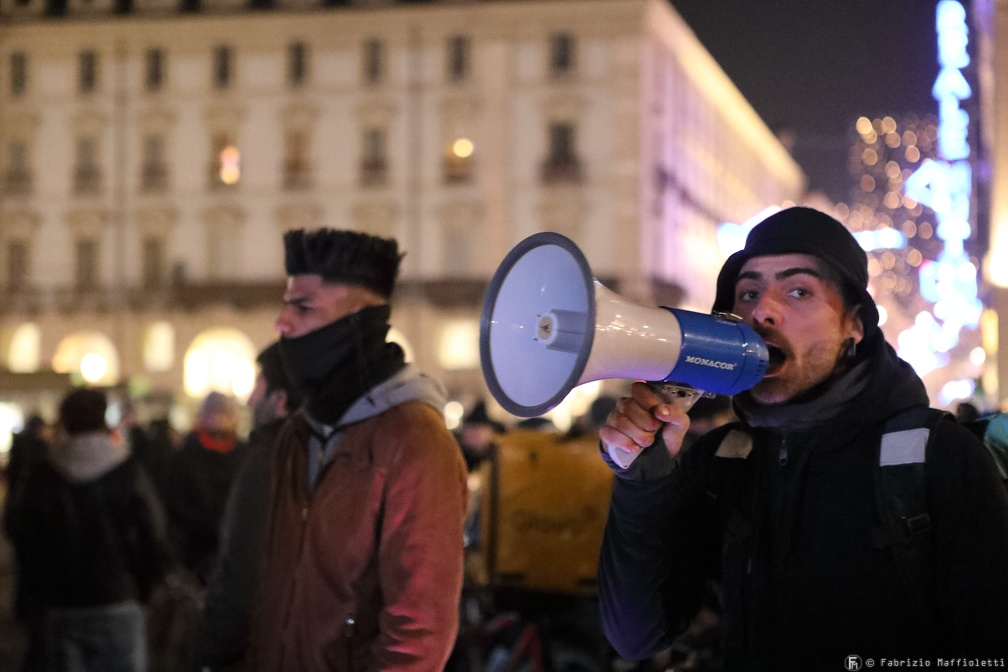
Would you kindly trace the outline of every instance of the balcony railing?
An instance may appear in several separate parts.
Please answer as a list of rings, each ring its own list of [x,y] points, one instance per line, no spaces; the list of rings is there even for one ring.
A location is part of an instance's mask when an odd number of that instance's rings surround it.
[[[3,184],[4,192],[10,196],[24,196],[31,195],[33,186],[33,177],[29,171],[10,171],[5,175]]]
[[[13,287],[0,284],[0,315],[33,315],[46,312],[73,314],[84,312],[105,313],[126,310],[149,310],[153,308],[181,308],[190,310],[217,305],[226,305],[241,309],[281,306],[284,283],[279,277],[276,281],[214,281],[196,282],[180,281],[144,286],[142,280],[125,288],[102,285],[87,287],[62,286],[53,288],[43,288],[31,284],[18,287]]]
[[[361,166],[361,185],[367,187],[382,186],[387,183],[388,173],[388,162],[383,158],[374,158],[362,161]]]
[[[165,164],[148,164],[143,167],[141,174],[141,190],[148,193],[161,193],[166,191],[168,187],[169,172],[168,168]]]
[[[284,166],[283,179],[283,188],[286,190],[295,191],[309,189],[312,185],[312,178],[310,169],[306,166],[302,164],[288,164]]]
[[[97,194],[101,191],[102,183],[102,176],[101,172],[97,167],[85,166],[77,167],[74,173],[74,192],[78,195],[92,195]]]
[[[565,157],[550,157],[541,165],[541,178],[544,184],[569,183],[579,183],[583,181],[583,170],[581,161],[577,157],[571,156]]]
[[[470,160],[448,155],[443,159],[443,179],[446,184],[464,184],[472,181],[472,164]]]

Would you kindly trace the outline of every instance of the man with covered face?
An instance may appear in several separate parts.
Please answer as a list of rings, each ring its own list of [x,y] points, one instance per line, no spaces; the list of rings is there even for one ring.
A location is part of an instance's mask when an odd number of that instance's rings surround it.
[[[770,355],[766,375],[750,390],[733,398],[739,420],[708,434],[687,450],[680,450],[690,421],[682,409],[659,399],[647,384],[636,382],[600,430],[604,458],[617,475],[600,563],[599,580],[605,633],[622,656],[638,660],[667,648],[693,611],[704,579],[719,578],[723,586],[725,670],[842,670],[848,656],[879,659],[1001,655],[1008,630],[1008,495],[982,445],[950,416],[929,429],[911,426],[890,434],[894,421],[930,404],[922,381],[884,340],[868,285],[867,256],[840,222],[814,209],[795,207],[771,215],[752,230],[743,249],[730,257],[719,274],[714,310],[736,313],[766,341]],[[906,532],[929,535],[921,545],[930,576],[915,587],[907,584],[894,544],[905,543],[883,526],[878,479],[883,434],[889,446],[909,447],[921,462],[929,527]],[[610,445],[639,455],[625,470],[607,456]],[[697,524],[713,507],[718,524]]]
[[[276,325],[285,370],[304,397],[304,405],[283,425],[274,447],[275,484],[262,578],[250,637],[249,670],[313,672],[327,670],[442,670],[455,640],[463,569],[462,530],[466,498],[465,470],[459,449],[441,415],[445,400],[441,386],[406,363],[400,346],[386,341],[392,296],[401,259],[396,240],[325,228],[313,231],[291,230],[284,237],[287,284]]]

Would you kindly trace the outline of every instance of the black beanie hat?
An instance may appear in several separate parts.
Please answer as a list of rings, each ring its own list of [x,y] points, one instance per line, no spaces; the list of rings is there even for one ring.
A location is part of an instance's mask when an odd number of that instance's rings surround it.
[[[846,299],[860,304],[859,313],[866,335],[877,327],[879,318],[875,302],[867,290],[868,280],[867,255],[850,232],[839,221],[820,211],[806,207],[792,207],[774,213],[755,226],[747,236],[745,247],[729,257],[719,273],[713,310],[717,312],[732,312],[735,300],[735,287],[739,273],[749,259],[761,256],[789,254],[807,254],[821,259],[838,273],[845,286],[840,288]]]
[[[325,281],[361,286],[371,290],[388,299],[392,296],[402,256],[399,252],[396,240],[382,238],[359,232],[322,228],[310,232],[300,229],[287,231],[283,238],[285,253],[285,271],[290,276],[308,274],[321,275]]]

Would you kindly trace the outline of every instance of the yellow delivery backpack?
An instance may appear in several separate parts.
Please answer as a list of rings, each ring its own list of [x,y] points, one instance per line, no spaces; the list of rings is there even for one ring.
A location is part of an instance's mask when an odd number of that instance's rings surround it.
[[[560,594],[586,595],[595,594],[598,556],[609,507],[613,476],[599,455],[597,434],[571,438],[555,433],[519,428],[500,436],[492,459],[485,462],[476,479],[480,533],[478,545],[475,577],[494,588],[514,588]]]

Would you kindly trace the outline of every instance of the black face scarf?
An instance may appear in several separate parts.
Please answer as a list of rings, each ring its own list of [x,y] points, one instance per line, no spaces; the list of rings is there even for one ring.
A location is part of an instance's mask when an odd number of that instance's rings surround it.
[[[353,403],[371,388],[387,379],[405,366],[404,354],[400,347],[385,340],[389,328],[390,306],[383,305],[365,308],[299,337],[280,339],[280,350],[286,368],[293,382],[306,396],[305,409],[310,417],[328,425],[335,425]]]

